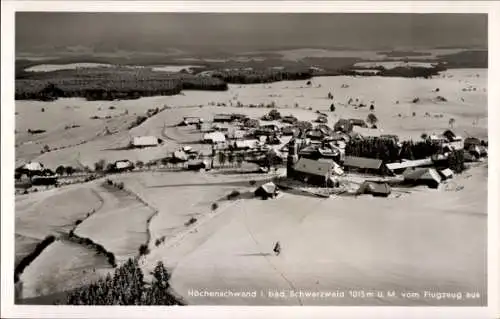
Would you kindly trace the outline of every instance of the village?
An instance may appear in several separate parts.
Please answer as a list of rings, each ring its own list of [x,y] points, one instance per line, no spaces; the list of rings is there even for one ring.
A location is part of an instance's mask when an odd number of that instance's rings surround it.
[[[85,168],[59,165],[55,170],[47,169],[41,162],[28,162],[16,169],[16,192],[22,194],[74,183],[88,182],[107,175],[150,170],[178,171],[183,170],[199,171],[222,170],[229,165],[234,167],[251,166],[256,174],[272,174],[274,180],[256,189],[256,193],[266,199],[274,196],[278,189],[297,188],[320,196],[368,194],[385,197],[389,196],[392,188],[423,185],[436,189],[444,182],[463,171],[470,165],[481,161],[488,155],[487,142],[471,136],[463,137],[456,135],[451,128],[440,132],[423,133],[419,141],[400,140],[398,136],[378,129],[375,107],[372,100],[367,118],[340,118],[336,123],[328,123],[328,113],[316,111],[317,118],[313,121],[301,120],[295,116],[281,113],[275,105],[247,106],[270,108],[269,112],[260,118],[253,118],[241,113],[217,113],[209,120],[194,116],[185,116],[173,129],[195,132],[200,140],[185,145],[161,158],[147,162],[124,159],[108,163],[103,160]],[[129,149],[155,148],[163,143],[168,136],[134,136],[124,148]],[[350,99],[348,104],[356,108],[369,106]],[[335,112],[335,106],[333,102],[330,106],[330,112]],[[328,93],[327,99],[332,103],[333,95]],[[163,135],[167,134],[169,127],[165,124]]]

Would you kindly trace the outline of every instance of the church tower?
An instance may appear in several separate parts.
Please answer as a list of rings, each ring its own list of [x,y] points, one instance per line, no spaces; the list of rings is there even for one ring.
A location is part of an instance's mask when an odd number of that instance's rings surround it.
[[[295,165],[298,161],[298,147],[297,142],[295,138],[292,138],[288,145],[287,169],[287,177],[291,178],[294,174],[294,167]]]

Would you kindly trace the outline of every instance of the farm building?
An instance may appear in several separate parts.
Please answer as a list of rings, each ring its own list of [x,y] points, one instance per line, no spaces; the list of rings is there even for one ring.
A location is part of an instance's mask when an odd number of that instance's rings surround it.
[[[352,131],[353,127],[353,125],[349,120],[345,119],[340,119],[335,123],[334,127],[334,131],[337,132],[349,133]]]
[[[438,188],[440,183],[442,179],[438,172],[432,168],[409,168],[403,172],[404,182],[410,183],[414,185],[425,185],[431,188]]]
[[[231,114],[231,120],[234,121],[238,121],[242,122],[246,121],[249,117],[247,115],[243,114],[242,114],[235,113]]]
[[[454,174],[452,170],[448,168],[447,169],[441,170],[440,169],[439,173],[444,180],[452,178]]]
[[[332,186],[330,177],[335,167],[334,162],[332,161],[318,161],[305,158],[300,158],[298,162],[294,165],[291,178],[302,181],[309,184],[325,187],[326,186]]]
[[[257,188],[254,193],[254,195],[263,199],[273,198],[277,196],[278,194],[278,189],[276,185],[272,182],[268,182],[268,183],[262,185]]]
[[[368,126],[364,120],[360,119],[349,119],[349,122],[354,126],[358,126],[363,128],[367,128]]]
[[[464,140],[464,148],[468,149],[472,146],[480,146],[481,144],[480,140],[476,138],[470,137],[469,137]]]
[[[405,169],[413,167],[429,167],[433,165],[434,163],[432,159],[430,158],[425,158],[427,159],[413,160],[408,160],[400,162],[386,164],[387,168],[395,173],[402,173]]]
[[[34,186],[41,185],[57,185],[58,181],[58,180],[57,176],[35,176],[31,181],[32,185],[36,185]]]
[[[320,140],[322,139],[324,135],[323,135],[322,131],[315,129],[313,130],[307,131],[306,136],[311,139],[314,140]]]
[[[32,172],[36,171],[40,171],[40,172],[44,170],[44,166],[42,163],[38,162],[29,162],[22,166],[22,168],[28,171],[32,171]]]
[[[187,162],[187,169],[190,170],[194,170],[209,169],[210,165],[208,161],[200,160],[191,160]]]
[[[449,141],[454,141],[456,137],[457,137],[455,133],[450,130],[445,130],[447,131],[444,131],[442,135]]]
[[[258,128],[260,124],[259,120],[255,119],[246,119],[248,120],[244,121],[244,127],[249,128]]]
[[[181,122],[185,125],[193,125],[200,124],[204,122],[202,118],[198,117],[184,117],[183,122]]]
[[[210,132],[212,133],[207,133],[203,135],[203,142],[208,143],[215,144],[220,143],[224,143],[226,140],[225,136],[223,133],[219,132]]]
[[[377,182],[369,181],[364,181],[360,186],[356,193],[357,194],[370,194],[377,197],[388,197],[391,193],[391,187],[386,183]]]
[[[19,167],[15,170],[15,175],[19,177],[23,175],[25,175],[29,177],[37,175],[43,175],[46,170],[43,164],[39,162],[29,162]]]
[[[218,123],[231,122],[232,120],[232,116],[229,114],[216,114],[213,119],[213,122]]]
[[[241,139],[245,137],[246,133],[246,131],[242,130],[231,130],[226,134],[227,138],[232,139]]]
[[[197,125],[197,129],[204,133],[210,132],[214,131],[214,130],[213,126],[209,123],[198,123]]]
[[[358,171],[364,173],[368,173],[384,175],[388,174],[391,175],[393,174],[387,168],[384,164],[382,160],[378,159],[350,156],[345,156],[343,164],[345,170],[352,171]]]
[[[282,118],[282,122],[285,123],[292,124],[296,124],[298,121],[299,120],[295,117],[290,115],[289,116],[285,116]]]
[[[285,126],[281,129],[281,133],[286,136],[295,135],[299,133],[299,129],[293,126]]]
[[[114,163],[114,167],[116,171],[124,171],[131,170],[134,168],[134,164],[129,160],[119,160]]]
[[[154,136],[140,136],[138,137],[134,137],[131,142],[131,145],[136,148],[148,147],[152,147],[157,146],[160,144],[161,140]]]
[[[259,140],[255,139],[251,139],[249,140],[236,140],[233,145],[234,148],[237,149],[251,149],[259,147],[261,144],[261,142]]]

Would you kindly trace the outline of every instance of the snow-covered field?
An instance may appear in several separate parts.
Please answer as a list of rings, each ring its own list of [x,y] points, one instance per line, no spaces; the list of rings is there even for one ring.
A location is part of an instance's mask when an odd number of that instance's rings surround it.
[[[449,119],[455,119],[454,130],[461,136],[473,135],[483,139],[487,137],[487,71],[480,69],[462,69],[448,71],[432,79],[415,79],[380,77],[316,77],[309,88],[304,81],[286,81],[268,84],[244,85],[230,85],[230,90],[223,92],[185,91],[182,95],[149,97],[137,100],[89,102],[81,99],[61,99],[54,102],[16,101],[16,145],[16,156],[18,161],[37,160],[52,168],[62,165],[80,163],[92,167],[99,159],[116,160],[125,158],[144,161],[164,157],[166,152],[175,150],[186,136],[190,142],[196,136],[196,132],[182,134],[176,138],[168,138],[172,130],[168,133],[162,146],[140,150],[116,150],[126,145],[132,136],[153,135],[163,138],[164,128],[179,123],[184,116],[200,116],[208,120],[216,113],[238,112],[254,117],[259,117],[270,111],[265,108],[237,108],[237,102],[247,105],[274,102],[283,115],[293,114],[304,120],[314,120],[317,116],[316,111],[328,113],[329,126],[341,118],[358,118],[365,119],[370,112],[368,107],[360,108],[347,104],[350,98],[354,104],[363,103],[368,106],[373,102],[378,120],[378,128],[388,134],[398,134],[403,139],[419,139],[422,133],[440,133],[449,127]],[[127,132],[126,128],[137,115],[143,115],[149,108],[160,107],[165,105],[172,107],[149,119],[141,125]],[[40,154],[42,147],[47,144],[51,149],[62,146],[78,144],[83,141],[90,141],[77,146]],[[32,135],[25,132],[29,129],[46,129],[47,133]],[[90,120],[92,115],[113,116],[109,119]],[[106,126],[110,132],[119,132],[114,135],[102,136]],[[65,126],[75,123],[81,127],[66,130]],[[211,103],[225,103],[227,107],[207,106]],[[332,102],[336,108],[336,112],[328,112]],[[330,91],[334,97],[333,101],[326,99]],[[445,97],[446,102],[438,101],[438,96]],[[411,103],[415,98],[419,99],[417,103]],[[110,110],[111,105],[116,109]]]
[[[161,172],[133,173],[112,177],[124,182],[126,189],[138,195],[149,206],[108,193],[100,194],[96,182],[73,187],[92,188],[103,200],[102,208],[77,227],[76,233],[92,239],[124,257],[136,252],[139,245],[146,241],[146,220],[154,209],[158,211],[149,224],[151,252],[140,261],[147,275],[159,259],[173,270],[172,287],[191,304],[306,305],[484,305],[486,294],[487,163],[451,180],[450,186],[435,190],[416,188],[404,196],[383,199],[364,196],[356,198],[334,197],[323,199],[286,193],[274,200],[243,199],[220,202],[218,210],[212,211],[211,204],[233,190],[254,191],[248,181],[261,179],[267,176],[226,173]],[[53,102],[16,101],[16,130],[24,131],[36,124],[48,131],[40,137],[48,145],[61,142],[61,127],[70,121],[81,123],[81,135],[94,136],[97,129],[88,118],[95,112],[115,106],[117,114],[128,110],[130,116],[143,114],[147,109],[167,105],[173,107],[158,114],[132,130],[99,137],[84,144],[43,154],[24,151],[23,146],[16,148],[17,158],[38,160],[51,168],[77,161],[90,166],[101,158],[109,161],[121,159],[136,161],[163,157],[185,144],[202,149],[196,142],[201,134],[191,127],[173,128],[184,116],[200,116],[209,121],[216,113],[236,112],[259,117],[270,111],[266,108],[235,107],[238,101],[244,105],[276,102],[282,115],[292,114],[303,120],[315,120],[318,111],[327,113],[330,127],[339,118],[366,118],[370,111],[347,103],[350,98],[369,105],[373,102],[379,123],[377,133],[398,134],[402,138],[419,139],[422,133],[438,133],[448,128],[450,118],[455,119],[454,130],[460,135],[487,138],[487,70],[451,70],[433,79],[413,79],[370,77],[317,77],[308,88],[303,80],[254,85],[231,85],[227,92],[184,91],[182,95],[142,98],[138,100],[90,102],[77,99],[64,99]],[[71,259],[72,253],[67,247],[64,254],[54,254],[52,244],[26,270],[22,278],[32,297],[46,285],[53,285],[51,292],[64,288],[56,282],[77,275],[54,255]],[[57,209],[41,214],[29,213],[31,204],[43,200],[64,200],[61,188],[50,191],[21,196],[16,201],[16,234],[29,236],[35,222],[60,227],[61,209],[47,201],[46,205]],[[347,292],[355,289],[406,292],[481,292],[481,298],[461,301],[400,297],[352,299]],[[300,297],[268,298],[269,290],[331,291],[344,291],[345,297]],[[131,137],[141,135],[155,135],[164,139],[163,146],[138,150],[119,150]],[[256,297],[195,297],[190,292],[203,290],[214,291],[256,291]],[[43,275],[39,281],[34,274],[39,268],[42,273],[59,266],[63,277]],[[272,245],[279,239],[284,251],[279,257],[272,254]],[[80,207],[80,198],[68,195],[66,205]],[[192,226],[184,225],[192,217],[199,219]],[[118,117],[106,124],[127,122]],[[207,106],[211,103],[226,103],[226,107]],[[37,113],[37,122],[29,118],[34,109]],[[81,196],[83,202],[98,203],[85,196]],[[335,112],[328,111],[333,102],[336,108]],[[33,244],[25,239],[24,249]],[[326,99],[329,92],[335,96],[333,100]],[[437,96],[445,97],[447,101],[438,101]],[[155,240],[163,238],[163,242],[156,245]],[[476,90],[461,90],[473,86]]]
[[[69,64],[42,64],[30,67],[25,70],[25,71],[30,72],[49,72],[63,70],[71,70],[85,68],[97,68],[108,67],[112,67],[114,66],[109,64],[93,63],[73,63]]]

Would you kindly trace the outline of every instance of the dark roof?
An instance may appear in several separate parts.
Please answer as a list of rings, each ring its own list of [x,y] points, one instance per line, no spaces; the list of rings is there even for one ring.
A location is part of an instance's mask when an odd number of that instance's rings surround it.
[[[360,119],[349,119],[349,121],[353,124],[359,124],[366,125],[366,122],[364,120]]]
[[[334,162],[318,161],[305,158],[300,158],[298,162],[295,164],[294,169],[296,171],[313,175],[324,176],[330,173]]]
[[[383,194],[387,195],[391,193],[391,188],[387,183],[383,183],[364,181],[361,185],[358,191],[360,193],[382,194]]]
[[[230,114],[216,114],[215,116],[214,114],[214,119],[230,119],[232,118]]]
[[[359,157],[350,156],[346,156],[344,162],[344,166],[351,167],[361,168],[372,169],[379,169],[381,168],[383,163],[382,160],[369,158]]]
[[[480,145],[480,140],[477,138],[471,137],[469,137],[464,140],[464,144]]]

